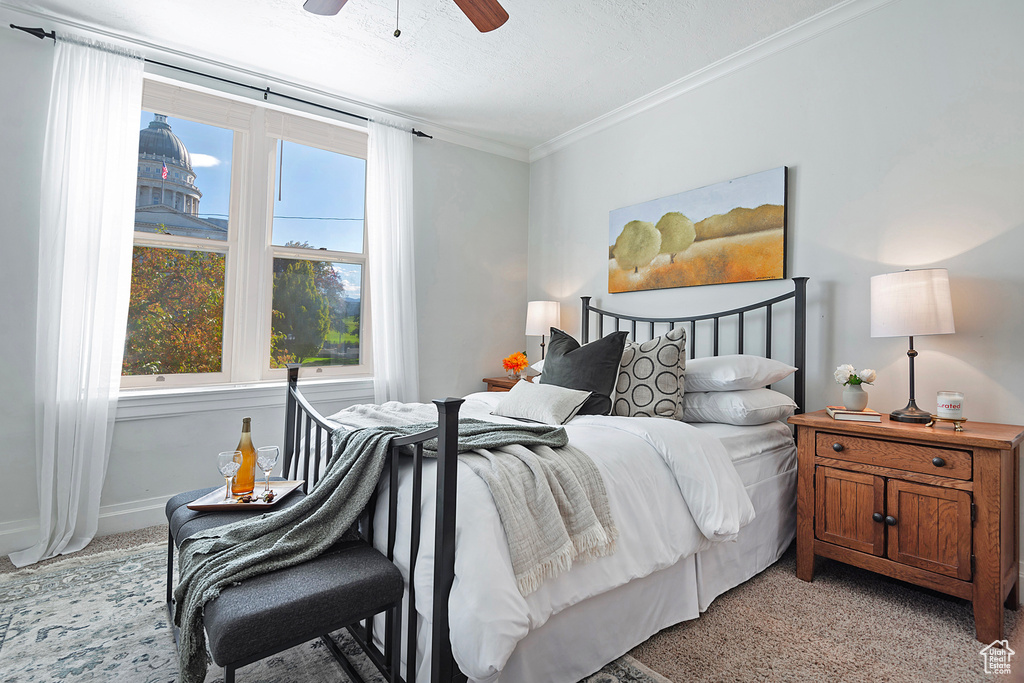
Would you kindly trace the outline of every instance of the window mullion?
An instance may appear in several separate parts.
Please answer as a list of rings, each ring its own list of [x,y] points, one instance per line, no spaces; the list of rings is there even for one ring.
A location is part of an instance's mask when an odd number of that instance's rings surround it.
[[[269,309],[267,288],[265,280],[269,222],[269,189],[273,181],[272,150],[262,132],[265,110],[255,109],[250,129],[245,136],[244,148],[246,156],[239,188],[239,220],[237,257],[238,275],[234,280],[236,288],[235,334],[232,346],[234,357],[233,379],[244,382],[258,380],[262,378],[263,346],[264,329],[268,324],[265,309]]]

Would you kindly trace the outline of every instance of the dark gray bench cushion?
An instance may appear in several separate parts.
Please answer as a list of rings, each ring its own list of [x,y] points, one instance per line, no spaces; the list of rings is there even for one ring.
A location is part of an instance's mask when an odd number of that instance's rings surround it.
[[[223,589],[219,597],[205,605],[204,618],[209,647],[214,660],[219,665],[248,660],[262,653],[269,654],[285,646],[313,639],[378,612],[402,598],[404,583],[398,568],[379,552],[359,541],[339,544],[324,554],[302,564],[249,579],[240,584]]]

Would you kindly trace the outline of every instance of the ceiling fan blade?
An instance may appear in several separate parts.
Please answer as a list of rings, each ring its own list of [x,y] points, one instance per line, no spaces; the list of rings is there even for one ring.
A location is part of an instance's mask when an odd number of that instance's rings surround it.
[[[341,10],[348,0],[305,0],[303,7],[306,11],[314,14],[326,16],[335,15]]]
[[[497,0],[454,0],[458,6],[480,32],[489,32],[503,25],[510,17]]]

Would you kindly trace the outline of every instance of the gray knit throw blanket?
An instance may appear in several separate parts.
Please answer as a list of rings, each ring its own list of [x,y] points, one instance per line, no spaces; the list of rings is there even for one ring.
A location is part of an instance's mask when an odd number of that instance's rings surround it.
[[[318,556],[341,538],[365,507],[377,485],[392,438],[410,435],[432,428],[437,422],[410,425],[373,427],[351,431],[340,429],[334,433],[335,450],[328,459],[325,474],[308,496],[294,506],[201,532],[182,542],[179,559],[180,578],[175,593],[175,622],[181,629],[178,652],[181,683],[202,683],[209,665],[202,617],[204,603],[217,597],[222,589],[252,577],[293,566]],[[459,451],[489,452],[511,446],[525,446],[524,451],[566,450],[567,438],[563,429],[539,425],[502,425],[476,420],[459,420]],[[615,534],[605,498],[600,511],[590,513],[601,518],[600,525],[607,528],[605,543],[590,543],[593,548],[567,553],[571,556],[594,556],[612,551]],[[568,502],[562,492],[550,494],[560,511]],[[556,559],[547,574],[552,575],[565,568],[567,563]],[[531,475],[540,480],[545,476],[543,471]]]

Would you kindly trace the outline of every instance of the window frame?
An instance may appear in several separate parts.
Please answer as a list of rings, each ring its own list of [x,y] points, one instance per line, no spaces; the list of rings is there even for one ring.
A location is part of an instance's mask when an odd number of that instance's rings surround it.
[[[196,387],[229,384],[241,384],[283,379],[287,370],[270,368],[273,292],[273,259],[282,257],[357,264],[361,266],[360,313],[360,361],[359,365],[303,367],[299,375],[323,378],[372,378],[372,355],[367,241],[368,235],[364,196],[363,250],[361,254],[274,246],[272,242],[274,195],[278,140],[288,141],[360,158],[367,159],[368,135],[365,129],[235,99],[221,93],[203,92],[165,81],[145,78],[140,111],[148,111],[233,130],[232,161],[227,239],[223,241],[134,231],[133,246],[209,251],[226,254],[222,356],[221,372],[121,376],[121,390]]]

